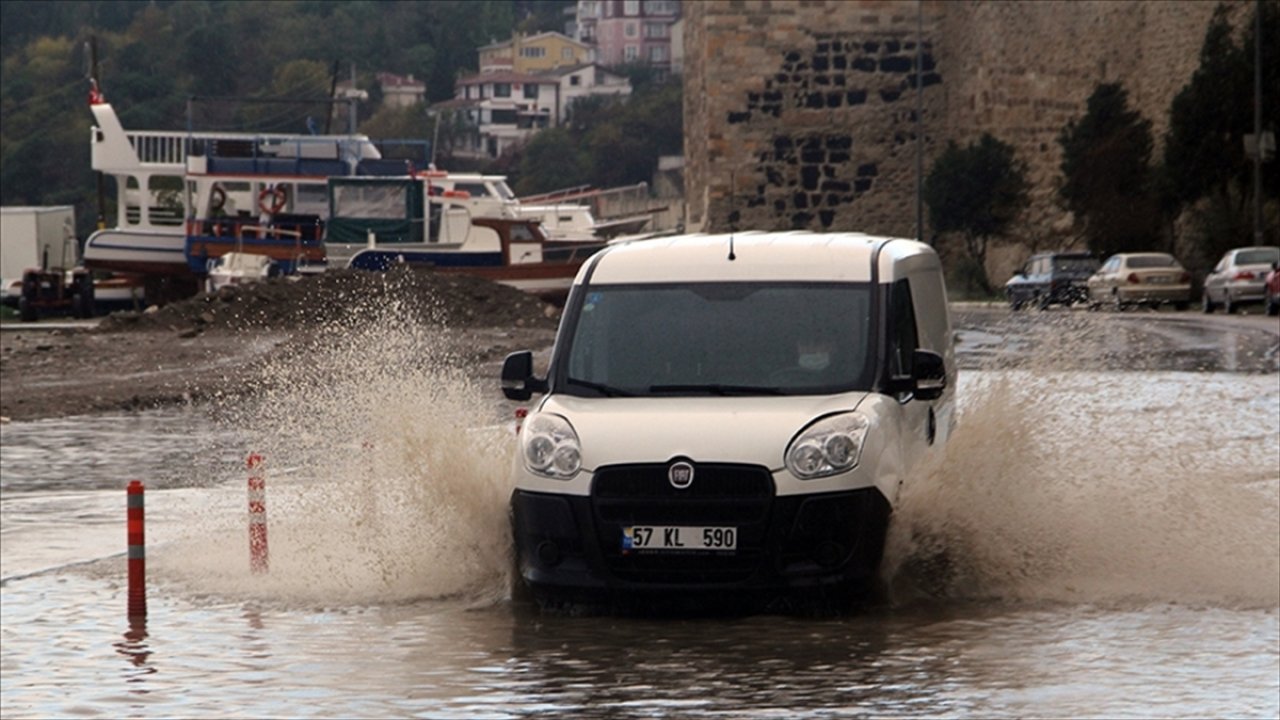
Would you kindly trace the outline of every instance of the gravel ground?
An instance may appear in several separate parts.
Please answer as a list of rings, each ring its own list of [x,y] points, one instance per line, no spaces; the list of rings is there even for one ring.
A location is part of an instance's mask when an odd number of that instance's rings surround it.
[[[263,359],[303,347],[320,333],[331,333],[375,323],[416,324],[436,331],[437,350],[448,354],[482,381],[492,382],[497,396],[497,369],[505,353],[522,348],[545,352],[551,346],[560,310],[518,290],[476,278],[407,269],[384,274],[344,270],[298,280],[275,279],[206,294],[141,313],[120,311],[103,319],[95,328],[69,330],[7,329],[0,333],[0,416],[12,421],[163,406],[176,403],[198,402],[250,384],[238,382],[255,377]]]

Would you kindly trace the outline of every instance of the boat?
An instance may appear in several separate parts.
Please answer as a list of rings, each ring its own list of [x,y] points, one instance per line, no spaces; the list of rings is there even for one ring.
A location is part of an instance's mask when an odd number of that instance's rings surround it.
[[[651,216],[646,215],[603,221],[596,220],[589,206],[576,204],[528,205],[522,202],[517,205],[518,216],[535,220],[541,223],[549,238],[565,241],[595,242],[623,236],[640,234],[651,221]]]
[[[207,271],[208,285],[209,292],[215,292],[228,285],[239,285],[263,280],[271,275],[274,264],[269,256],[239,251],[226,253],[211,261]]]
[[[518,216],[515,212],[485,210],[466,189],[439,190],[439,177],[408,176],[400,178],[333,178],[329,180],[331,216],[326,229],[326,246],[352,249],[346,267],[382,272],[398,265],[428,267],[438,272],[469,274],[511,286],[552,302],[562,302],[581,264],[607,244],[603,242],[559,241],[549,238],[538,220]]]
[[[321,135],[162,131],[125,131],[112,105],[98,95],[90,106],[96,122],[91,135],[92,168],[115,179],[117,212],[116,225],[93,232],[86,241],[83,258],[88,269],[137,274],[144,278],[149,296],[169,290],[178,295],[195,294],[211,260],[238,248],[270,257],[283,273],[322,270],[325,259],[322,239],[327,179],[331,176],[405,174],[411,161],[385,158],[377,145],[365,135]]]

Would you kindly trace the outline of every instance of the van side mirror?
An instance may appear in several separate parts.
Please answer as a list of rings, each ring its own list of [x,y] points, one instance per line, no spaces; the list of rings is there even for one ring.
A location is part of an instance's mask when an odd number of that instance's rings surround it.
[[[939,398],[943,393],[946,387],[946,374],[945,363],[941,355],[930,350],[916,349],[913,353],[913,367],[912,378],[915,385],[914,394],[917,399],[932,400]]]
[[[528,400],[534,392],[547,392],[547,380],[533,377],[533,359],[532,352],[525,350],[509,354],[504,360],[501,373],[501,385],[504,396],[509,399],[519,401]]]

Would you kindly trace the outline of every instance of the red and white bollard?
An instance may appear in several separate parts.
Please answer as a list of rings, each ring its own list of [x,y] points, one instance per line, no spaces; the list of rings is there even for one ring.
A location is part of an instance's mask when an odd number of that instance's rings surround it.
[[[267,523],[265,500],[265,480],[262,469],[264,458],[256,453],[251,453],[245,462],[250,472],[248,481],[249,539],[251,572],[256,573],[268,572],[268,558]]]
[[[127,487],[127,537],[128,549],[127,553],[128,575],[128,618],[145,618],[147,613],[145,579],[144,493],[144,486],[140,481],[134,480]]]

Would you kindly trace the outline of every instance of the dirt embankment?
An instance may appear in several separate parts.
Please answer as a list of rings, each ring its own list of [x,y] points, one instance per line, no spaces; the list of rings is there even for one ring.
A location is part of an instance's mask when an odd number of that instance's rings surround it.
[[[518,290],[472,277],[401,268],[385,274],[343,270],[297,280],[276,279],[222,290],[140,313],[119,311],[103,319],[96,328],[79,330],[7,329],[0,333],[0,416],[16,421],[87,413],[149,408],[167,404],[198,401],[237,386],[268,354],[287,353],[313,335],[372,322],[412,323],[442,329],[441,336],[453,353],[478,375],[492,374],[505,353],[518,349],[545,349],[551,345],[560,310]]]

